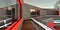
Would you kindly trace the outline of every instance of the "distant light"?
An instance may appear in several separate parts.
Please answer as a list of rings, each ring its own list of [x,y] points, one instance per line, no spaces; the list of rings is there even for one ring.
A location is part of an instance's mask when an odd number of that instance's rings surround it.
[[[12,7],[8,7],[8,10],[12,10]]]
[[[35,12],[35,9],[30,9],[30,12]]]

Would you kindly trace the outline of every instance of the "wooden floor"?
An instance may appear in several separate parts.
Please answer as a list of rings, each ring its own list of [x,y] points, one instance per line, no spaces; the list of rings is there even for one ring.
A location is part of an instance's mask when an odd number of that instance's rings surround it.
[[[60,30],[60,26],[55,26],[55,28],[56,30]]]
[[[36,30],[36,29],[31,22],[31,20],[25,20],[23,24],[22,30]]]

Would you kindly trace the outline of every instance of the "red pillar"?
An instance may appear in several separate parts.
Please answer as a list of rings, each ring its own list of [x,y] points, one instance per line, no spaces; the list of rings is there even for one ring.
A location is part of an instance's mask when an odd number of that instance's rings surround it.
[[[60,9],[59,11],[59,17],[60,15]]]

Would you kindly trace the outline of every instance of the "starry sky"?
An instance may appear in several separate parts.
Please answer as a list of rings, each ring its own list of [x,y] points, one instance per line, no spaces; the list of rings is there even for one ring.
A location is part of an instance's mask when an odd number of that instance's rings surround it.
[[[54,6],[57,2],[59,0],[24,0],[24,3],[28,4],[41,8],[54,8]]]

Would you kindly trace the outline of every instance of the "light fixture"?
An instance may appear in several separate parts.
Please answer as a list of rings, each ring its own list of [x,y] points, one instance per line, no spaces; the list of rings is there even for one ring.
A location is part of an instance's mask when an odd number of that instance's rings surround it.
[[[12,7],[8,7],[8,10],[12,10]]]
[[[30,9],[30,12],[35,12],[35,9]]]

